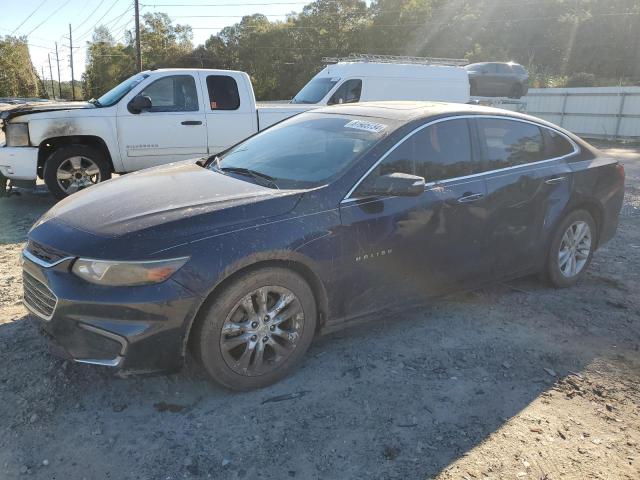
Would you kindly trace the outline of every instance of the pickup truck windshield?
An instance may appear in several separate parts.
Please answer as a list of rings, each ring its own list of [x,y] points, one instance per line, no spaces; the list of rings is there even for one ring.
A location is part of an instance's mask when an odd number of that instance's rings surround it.
[[[383,120],[367,117],[358,117],[342,115],[313,113],[305,113],[287,120],[252,137],[232,148],[218,157],[218,161],[210,164],[210,169],[236,175],[243,170],[272,180],[272,183],[283,189],[310,188],[322,185],[341,174],[377,143],[388,134],[391,127]],[[237,178],[252,178],[245,175]]]
[[[321,78],[315,78],[305,85],[299,93],[292,99],[291,103],[306,104],[315,104],[322,100],[339,80],[339,78],[334,78],[325,77]]]
[[[97,102],[98,106],[105,107],[111,106],[115,104],[143,80],[149,76],[148,74],[138,74],[129,78],[116,86],[98,98]]]

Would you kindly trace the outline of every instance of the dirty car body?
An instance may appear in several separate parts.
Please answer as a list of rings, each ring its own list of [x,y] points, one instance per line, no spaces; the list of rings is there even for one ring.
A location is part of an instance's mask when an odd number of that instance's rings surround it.
[[[453,104],[401,102],[329,107],[299,115],[261,133],[208,161],[176,163],[130,174],[78,193],[59,203],[32,227],[24,254],[25,304],[65,355],[79,362],[106,365],[126,371],[172,370],[181,367],[190,337],[206,305],[224,292],[238,276],[269,265],[294,271],[310,285],[317,307],[317,329],[324,332],[379,311],[389,310],[437,295],[529,274],[544,269],[551,239],[564,218],[573,211],[589,211],[597,225],[593,249],[613,237],[623,196],[623,174],[617,160],[606,157],[576,136],[538,119],[497,109]],[[180,262],[179,267],[144,271],[159,282],[134,285],[100,283],[100,279],[89,281],[78,274],[85,259],[136,265],[144,270],[155,262]],[[299,135],[299,150],[278,150],[278,136],[291,138],[294,126],[311,126],[315,140],[321,130],[329,141],[321,148]],[[250,155],[255,142],[272,142],[275,154],[263,163]],[[263,168],[260,177],[228,166],[250,165]],[[405,193],[393,190],[396,180],[405,185],[407,179],[415,181]],[[322,161],[333,165],[324,173]]]

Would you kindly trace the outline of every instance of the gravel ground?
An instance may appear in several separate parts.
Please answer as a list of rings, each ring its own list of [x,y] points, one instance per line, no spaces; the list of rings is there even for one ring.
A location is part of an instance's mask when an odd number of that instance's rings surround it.
[[[316,339],[302,367],[293,376],[272,387],[250,393],[234,394],[212,385],[192,360],[179,375],[118,378],[100,368],[69,364],[53,357],[20,303],[21,281],[18,259],[29,226],[54,203],[45,193],[26,193],[0,202],[0,479],[177,479],[181,478],[348,479],[639,479],[640,469],[640,150],[611,149],[627,166],[627,196],[617,237],[598,252],[588,275],[578,287],[555,291],[529,278],[446,299],[392,318],[372,318],[369,323]]]

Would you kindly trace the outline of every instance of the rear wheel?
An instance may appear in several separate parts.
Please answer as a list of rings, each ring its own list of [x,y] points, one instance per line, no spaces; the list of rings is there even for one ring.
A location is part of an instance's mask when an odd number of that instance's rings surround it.
[[[521,98],[523,93],[523,89],[521,85],[519,84],[515,84],[512,88],[509,95],[510,98],[517,99]]]
[[[245,274],[219,293],[206,309],[195,328],[193,342],[196,352],[210,376],[221,385],[234,390],[247,390],[264,387],[282,379],[297,367],[310,344],[315,332],[317,314],[313,292],[304,279],[295,272],[277,267],[269,267]]]
[[[111,169],[108,161],[100,150],[86,145],[72,145],[57,149],[46,161],[43,175],[45,183],[50,191],[56,198],[61,199],[78,191],[111,178]]]
[[[551,243],[546,266],[546,275],[551,284],[559,288],[574,286],[586,273],[588,267],[591,262],[596,244],[597,234],[595,220],[586,210],[578,210],[569,214],[559,226],[555,233]]]

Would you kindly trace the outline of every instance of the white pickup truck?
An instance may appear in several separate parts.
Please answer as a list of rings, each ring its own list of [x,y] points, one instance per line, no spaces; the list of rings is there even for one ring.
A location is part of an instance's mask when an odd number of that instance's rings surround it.
[[[323,105],[364,100],[422,99],[468,101],[468,78],[465,70],[457,67],[433,66],[338,64],[319,73],[292,103],[257,105],[249,76],[245,72],[223,70],[163,69],[141,72],[126,80],[96,100],[85,102],[27,104],[0,109],[0,119],[6,135],[6,145],[0,145],[0,175],[16,183],[31,182],[41,177],[54,196],[62,198],[78,190],[110,178],[112,173],[125,173],[161,164],[218,153],[245,138],[279,121],[301,112]],[[305,97],[319,92],[319,98],[310,103]]]

